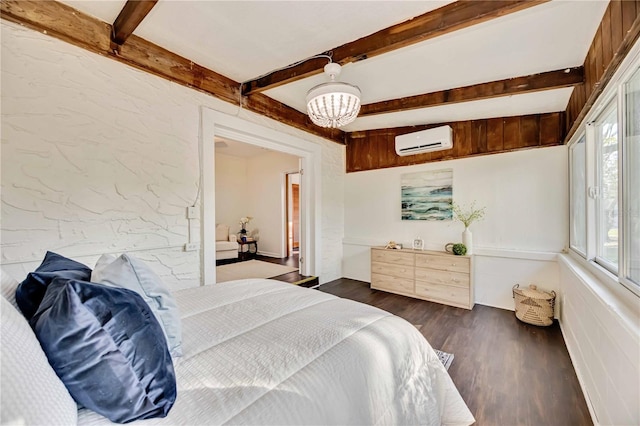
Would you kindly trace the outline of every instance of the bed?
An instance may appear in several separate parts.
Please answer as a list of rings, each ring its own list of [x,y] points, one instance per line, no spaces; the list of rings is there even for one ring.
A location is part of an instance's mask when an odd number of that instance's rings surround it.
[[[158,424],[393,424],[465,425],[473,423],[474,419],[437,356],[422,335],[408,322],[380,309],[320,292],[266,279],[248,279],[184,290],[174,293],[182,318],[182,357],[174,359],[178,397],[167,417],[144,420],[139,423]],[[88,409],[79,409],[76,423],[86,425],[110,424],[109,420]]]

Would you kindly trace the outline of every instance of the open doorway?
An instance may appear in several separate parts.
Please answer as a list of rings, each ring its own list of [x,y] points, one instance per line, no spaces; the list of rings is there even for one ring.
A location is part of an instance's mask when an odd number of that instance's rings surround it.
[[[320,222],[321,203],[320,178],[321,146],[295,136],[204,107],[201,110],[200,147],[201,169],[201,190],[202,200],[201,204],[202,272],[202,284],[216,283],[215,244],[216,231],[215,226],[219,221],[216,215],[216,156],[214,144],[217,137],[245,143],[295,156],[299,159],[298,170],[305,170],[300,176],[300,232],[299,265],[300,273],[306,276],[316,276],[321,267],[321,248],[322,240]],[[285,198],[283,173],[280,175],[281,205],[284,210]],[[284,229],[279,233],[279,238],[282,242],[282,251],[286,254],[286,241]],[[280,218],[280,227],[284,228],[285,221]],[[261,237],[265,228],[260,228]],[[246,198],[248,203],[253,198]]]
[[[300,229],[300,204],[299,200],[300,178],[298,171],[301,157],[223,137],[215,137],[215,191],[216,203],[215,214],[217,227],[222,225],[229,229],[229,233],[236,236],[240,246],[238,255],[232,260],[251,260],[260,256],[281,259],[291,256],[293,247],[299,249],[301,240]],[[219,264],[220,251],[216,249],[216,263]],[[241,226],[240,222],[241,218],[246,219],[246,224]],[[291,169],[296,170],[295,176],[290,175]],[[222,252],[222,259],[226,260],[226,253]],[[291,243],[285,236],[292,236]],[[293,228],[290,235],[288,224]],[[287,188],[282,187],[287,181]]]
[[[293,172],[286,175],[286,230],[287,254],[289,257],[299,253],[300,241],[300,172]]]

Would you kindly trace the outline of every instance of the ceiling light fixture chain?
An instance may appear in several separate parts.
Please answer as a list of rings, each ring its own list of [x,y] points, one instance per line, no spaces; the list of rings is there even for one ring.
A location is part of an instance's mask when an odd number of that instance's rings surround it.
[[[254,80],[258,80],[275,72],[282,71],[299,65],[310,60],[316,59],[325,58],[329,59],[330,64],[332,62],[332,58],[333,52],[329,51],[325,54],[321,54],[306,58],[281,68],[276,69],[263,74],[250,80],[244,81],[246,82],[241,83],[241,87],[249,81]]]

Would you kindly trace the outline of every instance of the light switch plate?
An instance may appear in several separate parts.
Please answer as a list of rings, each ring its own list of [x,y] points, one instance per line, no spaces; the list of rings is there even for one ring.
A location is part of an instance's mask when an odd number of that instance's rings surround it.
[[[184,246],[184,251],[186,252],[193,251],[197,251],[199,248],[200,244],[199,243],[189,242],[191,243],[186,243]]]
[[[188,207],[187,208],[187,219],[196,219],[198,216],[198,211],[197,207],[190,206]]]

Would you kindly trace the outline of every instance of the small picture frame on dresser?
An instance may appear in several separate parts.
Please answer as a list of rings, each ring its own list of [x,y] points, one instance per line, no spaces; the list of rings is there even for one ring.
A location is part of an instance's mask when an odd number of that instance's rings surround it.
[[[421,238],[417,237],[413,240],[412,248],[415,250],[423,250],[424,248],[424,242]]]

